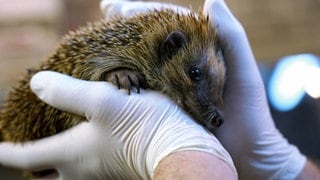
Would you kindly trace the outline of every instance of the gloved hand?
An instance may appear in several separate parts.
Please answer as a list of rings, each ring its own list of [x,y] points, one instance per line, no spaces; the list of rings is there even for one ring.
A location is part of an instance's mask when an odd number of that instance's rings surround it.
[[[189,13],[187,12],[191,11],[187,8],[173,4],[156,2],[151,2],[120,0],[102,0],[100,6],[106,18],[111,18],[115,16],[120,16],[129,17],[139,13],[143,13],[149,11],[147,10],[152,10],[156,9],[159,10],[164,8],[168,8],[183,14]]]
[[[89,120],[71,129],[57,135],[39,140],[22,144],[0,143],[0,161],[3,165],[35,171],[40,171],[46,169],[54,169],[58,172],[55,178],[64,179],[151,179],[155,169],[160,161],[169,154],[180,151],[192,150],[204,152],[211,154],[226,162],[236,172],[230,156],[215,137],[188,116],[167,97],[156,92],[148,91],[143,91],[139,94],[134,93],[130,95],[106,82],[92,82],[79,80],[55,72],[45,71],[36,74],[31,81],[31,88],[42,100],[57,108],[84,116]]]
[[[218,36],[219,42],[222,48],[227,68],[227,82],[224,94],[224,105],[223,110],[225,117],[225,122],[216,132],[217,137],[225,147],[231,155],[238,171],[240,179],[295,179],[304,166],[306,159],[298,150],[295,146],[289,144],[285,138],[281,135],[275,126],[272,118],[269,109],[262,79],[260,75],[244,29],[237,19],[232,14],[223,0],[206,0],[204,7],[204,12],[208,13],[212,22],[218,29]]]

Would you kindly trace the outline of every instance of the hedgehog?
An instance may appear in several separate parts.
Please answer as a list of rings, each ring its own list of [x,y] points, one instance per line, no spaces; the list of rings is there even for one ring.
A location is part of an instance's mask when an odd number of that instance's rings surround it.
[[[59,72],[77,78],[90,81],[105,81],[110,82],[122,89],[128,89],[128,95],[134,91],[139,93],[141,89],[149,89],[161,92],[169,97],[198,122],[211,132],[222,124],[223,118],[221,107],[223,102],[222,98],[226,74],[226,69],[220,48],[217,39],[217,30],[210,22],[208,17],[202,12],[191,11],[184,15],[168,9],[161,10],[152,10],[129,18],[123,17],[118,17],[107,20],[101,20],[91,23],[65,35],[52,54],[37,67],[31,68],[26,72],[8,94],[6,101],[2,104],[0,118],[1,141],[24,142],[50,136],[70,128],[86,120],[84,117],[57,109],[46,104],[37,98],[29,86],[30,79],[37,72],[47,70]]]

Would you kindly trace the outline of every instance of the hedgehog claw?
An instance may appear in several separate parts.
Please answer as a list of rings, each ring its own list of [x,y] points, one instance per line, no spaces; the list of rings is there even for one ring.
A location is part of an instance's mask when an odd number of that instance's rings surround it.
[[[121,69],[119,70],[115,70],[107,73],[105,80],[112,83],[118,87],[120,89],[127,89],[128,91],[128,95],[130,95],[132,90],[133,92],[134,88],[136,88],[136,92],[139,93],[140,93],[140,89],[141,85],[144,85],[144,79],[138,74],[125,69]]]

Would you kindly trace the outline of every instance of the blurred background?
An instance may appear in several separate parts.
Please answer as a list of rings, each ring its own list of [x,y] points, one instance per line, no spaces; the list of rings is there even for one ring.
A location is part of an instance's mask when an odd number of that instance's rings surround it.
[[[318,98],[320,91],[319,57],[320,53],[320,0],[270,0],[266,1],[246,0],[237,1],[225,0],[230,8],[242,23],[245,28],[264,79],[273,116],[278,127],[291,143],[296,144],[302,152],[316,160],[320,160],[320,102]],[[55,48],[62,36],[69,31],[84,25],[89,21],[94,21],[104,17],[99,8],[99,0],[86,1],[82,0],[31,0],[27,1],[17,0],[0,0],[0,104],[10,88],[27,68],[35,65],[46,58]],[[163,2],[169,2],[187,6],[197,10],[203,4],[204,0],[163,0]],[[4,168],[0,168],[0,179],[22,179],[18,171]],[[306,79],[308,79],[308,88],[313,90],[306,91]]]

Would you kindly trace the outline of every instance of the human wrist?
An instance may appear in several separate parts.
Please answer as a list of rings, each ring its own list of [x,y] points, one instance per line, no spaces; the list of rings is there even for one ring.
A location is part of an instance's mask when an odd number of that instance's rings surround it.
[[[152,177],[156,180],[176,179],[193,180],[195,179],[200,180],[209,180],[207,179],[214,180],[226,179],[230,180],[233,179],[237,179],[237,175],[235,171],[226,163],[217,157],[205,152],[197,151],[182,151],[180,152],[172,153],[166,157],[160,162],[155,171],[155,175]]]
[[[300,180],[305,180],[316,179],[320,179],[320,168],[319,164],[316,164],[318,163],[311,161],[313,160],[308,159],[307,162],[306,162],[304,167],[297,178],[295,179]]]
[[[182,111],[178,108],[176,112],[172,113],[170,117],[165,121],[161,122],[161,124],[156,132],[155,131],[154,137],[150,143],[147,151],[146,152],[146,158],[148,170],[153,177],[156,168],[157,168],[160,162],[168,156],[175,153],[187,151],[194,151],[206,153],[219,159],[224,162],[231,168],[236,175],[237,173],[230,155],[229,154],[215,137],[201,126],[194,121],[187,115],[181,115]]]

